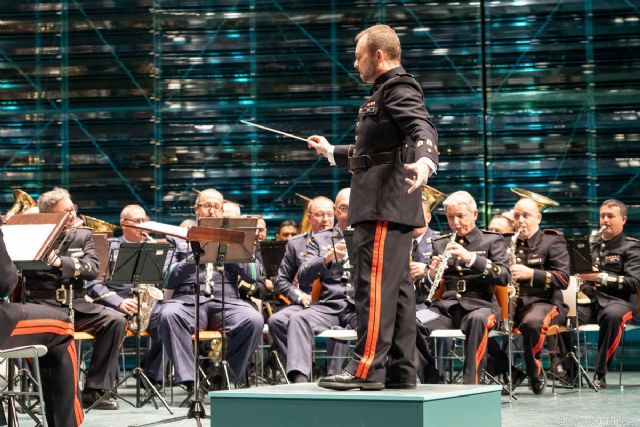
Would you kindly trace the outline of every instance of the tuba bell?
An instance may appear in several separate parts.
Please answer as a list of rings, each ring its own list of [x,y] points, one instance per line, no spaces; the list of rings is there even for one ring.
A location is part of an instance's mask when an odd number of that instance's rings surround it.
[[[113,236],[115,230],[118,226],[97,218],[81,214],[79,215],[85,226],[91,228],[94,233],[105,233],[109,235],[109,236]]]
[[[37,206],[37,203],[29,194],[22,190],[18,189],[13,190],[14,199],[14,203],[10,209],[9,209],[4,217],[5,222],[10,218],[15,215],[21,214],[28,209]]]
[[[311,198],[308,197],[299,193],[294,194],[302,201],[303,207],[303,211],[298,230],[299,233],[304,233],[308,232],[311,228],[308,215],[308,208],[310,201],[311,203]]]
[[[522,198],[527,198],[533,201],[538,207],[541,213],[545,209],[550,206],[559,206],[558,202],[555,201],[550,198],[534,192],[520,188],[514,187],[510,190]]]
[[[432,212],[444,201],[447,196],[448,195],[434,188],[424,184],[421,188],[422,203],[428,207],[430,212]]]

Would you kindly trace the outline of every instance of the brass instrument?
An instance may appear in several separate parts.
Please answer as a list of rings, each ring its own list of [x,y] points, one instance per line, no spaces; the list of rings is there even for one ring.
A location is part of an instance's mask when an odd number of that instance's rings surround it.
[[[450,249],[446,248],[441,257],[440,263],[432,280],[428,274],[426,274],[431,284],[428,294],[426,298],[425,303],[427,306],[431,306],[432,304],[444,273],[448,265],[448,261],[451,256]],[[455,241],[456,235],[457,230],[451,233],[450,241],[447,243],[447,247]]]
[[[97,218],[85,215],[79,215],[85,226],[91,228],[93,232],[102,233],[106,233],[111,236],[114,234],[114,231],[118,226]]]
[[[308,216],[308,206],[312,199],[299,193],[295,193],[296,196],[301,199],[303,206],[303,211],[301,219],[299,225],[298,229],[298,233],[305,233],[311,229],[311,227]]]
[[[139,316],[140,332],[145,331],[148,327],[151,314],[157,303],[163,300],[164,296],[162,291],[151,284],[139,284],[136,291],[139,302],[140,311]],[[136,332],[138,327],[138,321],[136,320],[136,316],[132,316],[128,321],[128,327],[131,331]]]
[[[593,302],[590,297],[583,292],[582,287],[584,282],[580,274],[576,275],[578,289],[577,298],[577,303],[580,305],[587,305]],[[607,226],[603,224],[597,232],[589,236],[589,244],[591,245],[595,243],[597,239],[601,238],[602,234],[607,227]],[[594,271],[598,271],[594,267]],[[597,284],[596,289],[597,291]]]
[[[531,191],[520,188],[515,187],[510,190],[522,198],[527,198],[532,200],[539,208],[540,212],[550,206],[560,206],[557,202],[547,197]]]
[[[447,195],[436,189],[427,185],[423,185],[421,188],[422,203],[428,206],[430,212],[434,211],[440,203],[446,199]]]
[[[9,209],[4,217],[4,223],[12,217],[12,216],[21,214],[28,209],[37,206],[37,203],[29,194],[22,190],[18,189],[13,190],[14,199],[14,203],[10,209]]]

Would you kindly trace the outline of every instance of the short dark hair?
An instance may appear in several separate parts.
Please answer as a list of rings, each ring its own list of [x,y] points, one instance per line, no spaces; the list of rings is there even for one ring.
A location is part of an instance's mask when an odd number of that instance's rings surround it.
[[[285,227],[293,226],[294,227],[297,229],[298,227],[295,221],[291,220],[285,220],[281,222],[278,228],[278,233],[280,233],[281,229]]]
[[[378,50],[380,50],[388,55],[389,59],[400,61],[401,55],[401,47],[399,39],[394,30],[389,25],[377,24],[362,31],[356,36],[355,41],[358,42],[362,37],[367,36],[367,45],[369,52],[373,55]]]
[[[620,211],[620,213],[622,217],[626,217],[628,208],[627,207],[624,203],[616,199],[610,199],[606,200],[602,203],[601,208],[604,207],[618,207]]]

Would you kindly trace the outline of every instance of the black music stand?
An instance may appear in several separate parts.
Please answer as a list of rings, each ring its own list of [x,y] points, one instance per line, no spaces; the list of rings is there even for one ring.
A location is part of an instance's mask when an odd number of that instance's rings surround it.
[[[205,221],[207,226],[198,223],[198,226],[191,227],[186,234],[186,238],[191,244],[196,272],[194,287],[195,303],[194,335],[195,339],[194,352],[195,359],[194,368],[195,373],[194,380],[194,398],[190,403],[187,415],[134,426],[140,427],[166,424],[191,418],[195,419],[197,427],[201,427],[201,419],[206,418],[206,414],[203,403],[200,397],[199,372],[200,342],[199,338],[200,286],[200,274],[201,258],[207,253],[207,259],[212,256],[214,261],[224,267],[225,259],[228,249],[232,249],[234,254],[246,253],[247,249],[235,248],[239,246],[245,246],[249,240],[254,244],[257,225],[257,219],[253,219],[255,224],[253,233],[248,240],[245,233],[226,229],[209,227],[209,223]],[[224,304],[224,281],[222,287],[222,327],[222,357],[225,361]],[[221,225],[229,226],[228,219],[219,219]],[[249,249],[251,256],[250,260],[253,260],[253,250]],[[147,230],[155,231],[157,230],[147,228]],[[185,238],[181,235],[176,237]],[[205,218],[208,220],[213,218]]]
[[[157,410],[157,405],[153,399],[157,396],[171,415],[173,413],[166,402],[150,380],[144,373],[141,367],[141,354],[140,343],[141,339],[140,320],[141,301],[138,288],[141,283],[156,285],[164,281],[164,267],[169,248],[169,244],[147,243],[122,243],[118,250],[118,255],[114,266],[107,274],[109,278],[104,283],[109,284],[133,284],[132,290],[137,297],[137,311],[135,315],[137,324],[136,333],[136,367],[122,379],[110,390],[106,392],[86,410],[87,413],[110,395],[123,400],[136,408],[142,407],[147,401],[152,400]],[[136,378],[136,400],[135,404],[126,399],[117,393],[117,388],[132,377]],[[141,400],[141,382],[147,391],[145,398]]]

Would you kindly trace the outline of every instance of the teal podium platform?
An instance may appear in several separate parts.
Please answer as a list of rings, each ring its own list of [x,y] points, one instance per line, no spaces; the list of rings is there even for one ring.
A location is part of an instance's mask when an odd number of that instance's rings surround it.
[[[375,427],[379,426],[426,427],[454,426],[459,427],[501,427],[501,387],[494,385],[420,385],[414,390],[352,391],[340,392],[323,389],[312,383],[270,386],[208,393],[211,400],[211,427],[353,427],[358,426]]]

